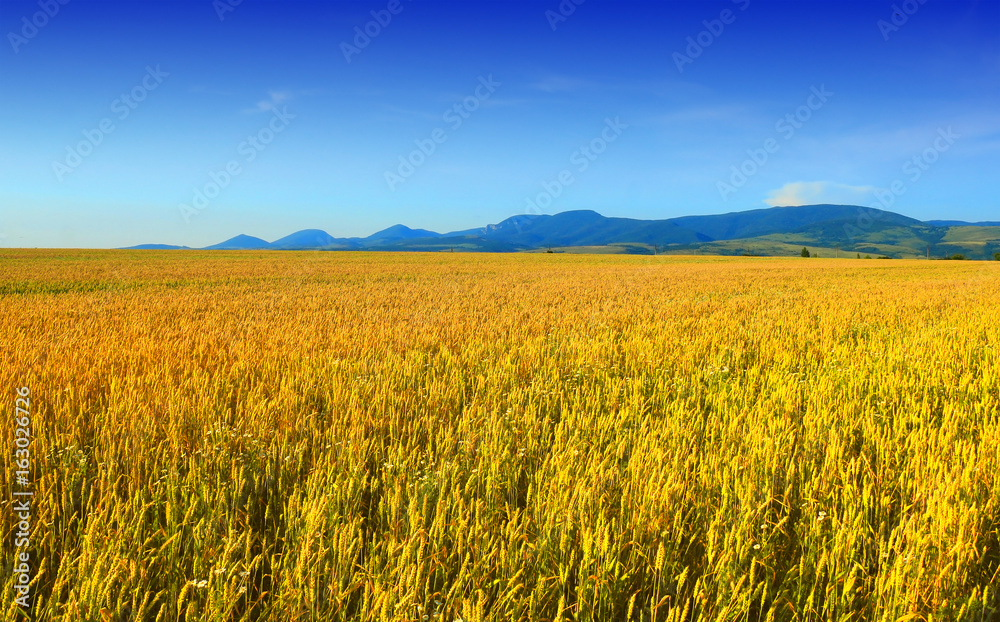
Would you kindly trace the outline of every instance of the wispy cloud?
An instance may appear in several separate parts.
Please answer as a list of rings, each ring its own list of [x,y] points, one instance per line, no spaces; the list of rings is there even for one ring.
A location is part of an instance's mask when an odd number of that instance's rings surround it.
[[[768,198],[763,201],[773,207],[826,204],[865,205],[872,202],[872,192],[877,189],[872,186],[855,186],[826,181],[800,181],[787,183],[780,188],[770,191]]]
[[[534,89],[542,92],[551,93],[572,91],[591,86],[593,83],[587,80],[565,76],[554,75],[546,77],[531,85]]]
[[[433,103],[426,103],[424,108],[409,107],[390,104],[380,104],[373,109],[380,119],[395,121],[407,121],[414,119],[436,122],[441,122],[443,117],[457,105],[465,101],[469,95],[456,92],[449,92],[433,97]],[[485,99],[478,99],[478,106],[482,108],[505,108],[516,107],[532,103],[532,99],[524,98],[499,98],[492,96]]]
[[[963,138],[957,151],[971,155],[993,151],[990,145],[1000,138],[1000,117],[990,111],[970,110],[961,115],[949,114],[944,111],[934,111],[923,114],[922,118],[890,128],[870,127],[860,127],[852,131],[830,136],[814,145],[815,156],[834,161],[872,162],[877,161],[892,163],[906,161],[929,147],[940,129],[950,127]]]
[[[658,116],[655,120],[665,125],[683,124],[695,122],[730,122],[744,125],[751,114],[748,108],[742,105],[716,105],[714,106],[702,106],[683,108]]]
[[[277,106],[292,99],[292,94],[288,91],[282,91],[272,90],[268,92],[268,98],[258,101],[253,108],[246,110],[246,112],[251,113],[266,112],[274,110]]]

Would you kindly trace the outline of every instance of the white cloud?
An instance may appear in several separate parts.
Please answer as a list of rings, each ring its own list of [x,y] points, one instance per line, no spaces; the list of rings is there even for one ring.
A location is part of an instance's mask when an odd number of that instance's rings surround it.
[[[777,207],[822,204],[855,205],[869,205],[873,200],[872,194],[877,188],[870,186],[854,186],[825,181],[801,182],[789,182],[780,188],[770,191],[768,198],[763,201],[773,207]]]
[[[292,93],[285,91],[273,91],[268,91],[268,98],[257,102],[254,108],[247,110],[248,113],[259,112],[265,112],[273,110],[280,104],[289,101],[292,97]]]

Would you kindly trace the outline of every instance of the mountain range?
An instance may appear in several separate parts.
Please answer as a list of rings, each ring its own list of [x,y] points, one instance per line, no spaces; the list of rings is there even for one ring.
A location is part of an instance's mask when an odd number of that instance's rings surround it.
[[[336,238],[319,229],[302,230],[271,242],[243,234],[201,250],[326,250],[526,252],[535,251],[652,254],[797,255],[804,246],[821,256],[849,254],[873,254],[894,258],[963,255],[971,259],[992,259],[1000,250],[1000,222],[971,223],[951,220],[922,221],[888,211],[858,206],[825,204],[761,209],[734,213],[653,220],[607,217],[590,210],[569,211],[551,215],[518,215],[485,227],[444,233],[395,225],[364,238]],[[189,247],[147,243],[130,249],[185,249]]]

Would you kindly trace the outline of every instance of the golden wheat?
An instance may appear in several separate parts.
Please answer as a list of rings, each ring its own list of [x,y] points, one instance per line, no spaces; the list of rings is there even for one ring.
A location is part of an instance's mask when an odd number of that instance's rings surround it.
[[[32,614],[36,620],[582,620],[995,620],[1000,613],[1000,328],[1000,263],[538,255],[2,251],[0,255],[0,380],[13,412],[15,387],[31,387],[33,431]],[[4,500],[2,590],[11,595],[14,521],[9,493]],[[14,489],[13,432],[4,435],[5,491]],[[4,599],[4,620],[19,620],[23,609]]]

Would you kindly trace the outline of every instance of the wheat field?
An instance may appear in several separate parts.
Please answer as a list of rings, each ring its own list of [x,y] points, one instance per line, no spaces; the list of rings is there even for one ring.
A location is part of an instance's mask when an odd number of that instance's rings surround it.
[[[31,609],[14,604],[13,424],[3,426],[3,619],[86,621],[165,620],[496,621],[993,620],[1000,620],[1000,262],[891,261],[526,254],[384,254],[300,252],[84,251],[0,250],[0,379],[11,420],[17,387],[31,388]]]

